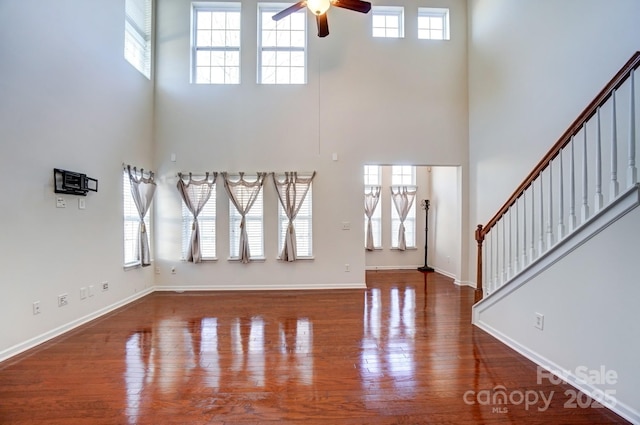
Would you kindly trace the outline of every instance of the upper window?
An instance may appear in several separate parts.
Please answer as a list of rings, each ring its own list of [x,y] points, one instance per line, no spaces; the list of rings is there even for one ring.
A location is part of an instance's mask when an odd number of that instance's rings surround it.
[[[263,190],[261,188],[256,200],[247,214],[245,220],[251,259],[264,258],[263,206]],[[230,259],[239,259],[240,227],[242,217],[230,199],[229,199],[229,219],[230,251]],[[249,196],[249,191],[242,186],[237,186],[236,191],[236,196],[244,205]],[[246,178],[251,176],[244,176]]]
[[[392,166],[392,187],[405,186],[411,188],[415,188],[416,182],[416,171],[415,166]],[[415,198],[404,221],[405,231],[406,248],[416,248],[416,205]],[[399,244],[398,233],[400,225],[400,217],[395,206],[392,201],[391,206],[391,234],[392,248],[398,248]]]
[[[432,8],[420,7],[418,10],[418,39],[443,40],[450,40],[449,29],[449,9],[443,8]]]
[[[290,4],[262,3],[257,6],[259,11],[258,34],[258,84],[306,84],[306,8],[292,14],[276,22],[271,17]]]
[[[134,201],[131,189],[131,184],[128,171],[124,169],[123,176],[123,207],[124,229],[124,267],[141,265],[138,256],[138,248],[140,232],[139,225],[140,221],[140,217]],[[150,220],[151,211],[149,210],[145,216],[144,221],[147,232],[151,231]]]
[[[148,78],[150,78],[151,58],[151,22],[152,6],[151,0],[125,0],[125,34],[124,57],[130,63],[139,71]]]
[[[192,19],[193,24],[192,45],[192,82],[198,84],[240,84],[240,3],[229,3],[194,3]]]
[[[372,33],[373,37],[392,38],[404,38],[404,7],[380,6],[372,6]]]
[[[312,258],[312,187],[310,186],[308,191],[293,222],[296,236],[296,258]],[[278,202],[279,220],[279,244],[278,253],[282,252],[289,220],[282,206],[281,202]]]
[[[198,223],[200,234],[200,248],[202,256],[202,260],[212,260],[216,259],[216,183],[211,188],[211,196],[203,207],[198,216]],[[193,225],[193,215],[188,209],[183,200],[182,205],[182,259],[187,259],[189,247],[192,235]]]

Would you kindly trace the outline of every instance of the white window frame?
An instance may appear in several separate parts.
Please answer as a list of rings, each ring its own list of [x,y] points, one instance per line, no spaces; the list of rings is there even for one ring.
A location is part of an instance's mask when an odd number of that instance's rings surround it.
[[[381,188],[379,201],[371,218],[374,244],[374,249],[382,249],[382,204],[383,192]],[[364,165],[364,173],[365,193],[373,186],[381,187],[382,183],[382,167],[379,165]],[[366,245],[367,223],[369,221],[365,213],[364,216],[364,223],[365,247]]]
[[[418,39],[433,40],[450,40],[449,9],[447,8],[440,8],[418,7]],[[433,20],[442,22],[442,28],[432,28],[431,24],[435,21]],[[442,36],[437,36],[439,32]]]
[[[401,186],[406,186],[411,189],[416,189],[416,166],[401,165],[401,166],[391,166],[391,187],[395,189]],[[404,222],[405,230],[406,245],[407,249],[416,249],[416,201],[415,199]],[[398,232],[400,220],[393,201],[391,203],[391,249],[398,249]]]
[[[296,259],[313,259],[313,219],[312,182],[296,217],[293,221],[296,233],[296,244],[297,246]],[[280,201],[278,200],[278,205],[279,227],[278,232],[279,236],[278,253],[278,260],[284,246],[284,241],[289,220]],[[300,248],[305,246],[309,247],[306,252],[301,252]],[[303,178],[310,178],[310,175],[307,176],[299,175]],[[306,225],[301,224],[306,222]]]
[[[216,192],[216,187],[217,183],[213,183],[211,195],[198,216],[198,223],[200,231],[200,244],[202,256],[202,261],[213,261],[217,260],[216,238],[217,231]],[[186,261],[192,233],[193,215],[186,206],[184,200],[182,200],[182,260]]]
[[[404,38],[404,7],[400,6],[373,6],[371,10],[372,14],[372,18],[371,23],[372,27],[372,37],[377,38]],[[394,21],[397,21],[397,27],[393,26]],[[379,22],[383,19],[384,17],[384,22]]]
[[[240,84],[241,75],[241,2],[196,2],[192,4],[191,32],[191,84],[218,84],[229,85]],[[213,41],[208,44],[199,44],[199,37],[198,16],[199,12],[221,13],[225,14],[224,25],[202,29],[202,31],[220,31],[223,35],[224,41],[214,45]],[[199,70],[208,71],[209,78],[199,77]],[[220,55],[219,61],[214,66],[212,55]],[[205,65],[204,56],[209,56],[209,64]],[[238,14],[235,19],[230,19],[229,14]],[[237,29],[233,23],[233,20],[237,20]]]
[[[152,30],[152,0],[125,0],[125,20],[124,43],[124,58],[135,68],[148,79],[150,79],[151,70]]]
[[[258,3],[257,84],[307,84],[307,24],[306,7],[276,22],[272,20],[272,16],[290,5],[286,3]],[[267,66],[264,62],[265,56],[274,54],[273,66]],[[299,29],[291,30],[292,21]],[[294,33],[294,31],[302,31],[302,34]],[[271,43],[267,40],[275,40],[275,43]],[[292,56],[296,58],[294,62]]]
[[[264,245],[264,203],[263,199],[264,191],[264,187],[261,187],[257,198],[250,211],[246,216],[246,225],[249,241],[251,260],[265,260]],[[240,261],[238,246],[239,248],[241,215],[229,199],[229,260],[236,261]],[[254,181],[258,176],[245,174],[245,180]],[[230,176],[230,180],[237,180],[240,176]]]
[[[140,218],[131,193],[131,186],[128,171],[124,169],[122,177],[123,181],[122,187],[123,203],[123,264],[125,269],[140,267],[142,263],[137,259],[138,247],[139,229],[138,225]],[[150,247],[152,247],[152,232],[151,223],[152,205],[148,211],[144,220],[147,233],[149,240]],[[150,249],[152,255],[154,249]]]

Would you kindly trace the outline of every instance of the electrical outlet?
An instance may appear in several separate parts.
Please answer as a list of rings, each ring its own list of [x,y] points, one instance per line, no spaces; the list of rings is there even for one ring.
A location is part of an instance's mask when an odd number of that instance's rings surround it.
[[[85,287],[81,287],[80,290],[80,299],[86,299],[87,297],[87,288]]]
[[[94,295],[94,285],[89,285],[88,290],[88,295],[89,297],[93,297]]]
[[[342,222],[342,230],[350,230],[350,222],[346,221]]]
[[[33,315],[37,315],[41,313],[40,306],[40,301],[36,301],[34,302],[33,303]]]
[[[102,289],[103,293],[104,291],[108,291],[109,289],[109,284],[106,280],[105,282],[102,282]]]
[[[535,313],[534,320],[534,327],[540,330],[543,330],[544,324],[544,315],[539,313]]]
[[[61,307],[62,307],[68,304],[68,294],[65,293],[58,296],[58,306]]]
[[[350,264],[345,264],[345,272],[350,272]]]

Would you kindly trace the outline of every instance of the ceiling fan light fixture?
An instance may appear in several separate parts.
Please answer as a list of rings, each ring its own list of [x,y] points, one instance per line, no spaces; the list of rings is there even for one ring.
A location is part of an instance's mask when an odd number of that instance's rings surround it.
[[[319,16],[325,13],[329,9],[331,4],[330,0],[307,0],[307,7],[314,15]]]

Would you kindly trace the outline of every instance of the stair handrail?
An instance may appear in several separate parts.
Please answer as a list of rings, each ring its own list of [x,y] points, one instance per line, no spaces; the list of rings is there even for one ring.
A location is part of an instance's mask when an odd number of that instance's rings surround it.
[[[475,239],[477,243],[477,275],[475,297],[476,302],[482,299],[483,295],[482,268],[482,248],[485,236],[508,211],[548,166],[571,141],[573,136],[577,134],[586,122],[590,120],[611,96],[614,91],[618,90],[629,77],[633,71],[640,67],[640,51],[637,51],[605,86],[567,129],[527,176],[498,211],[485,225],[479,224],[475,231]]]

